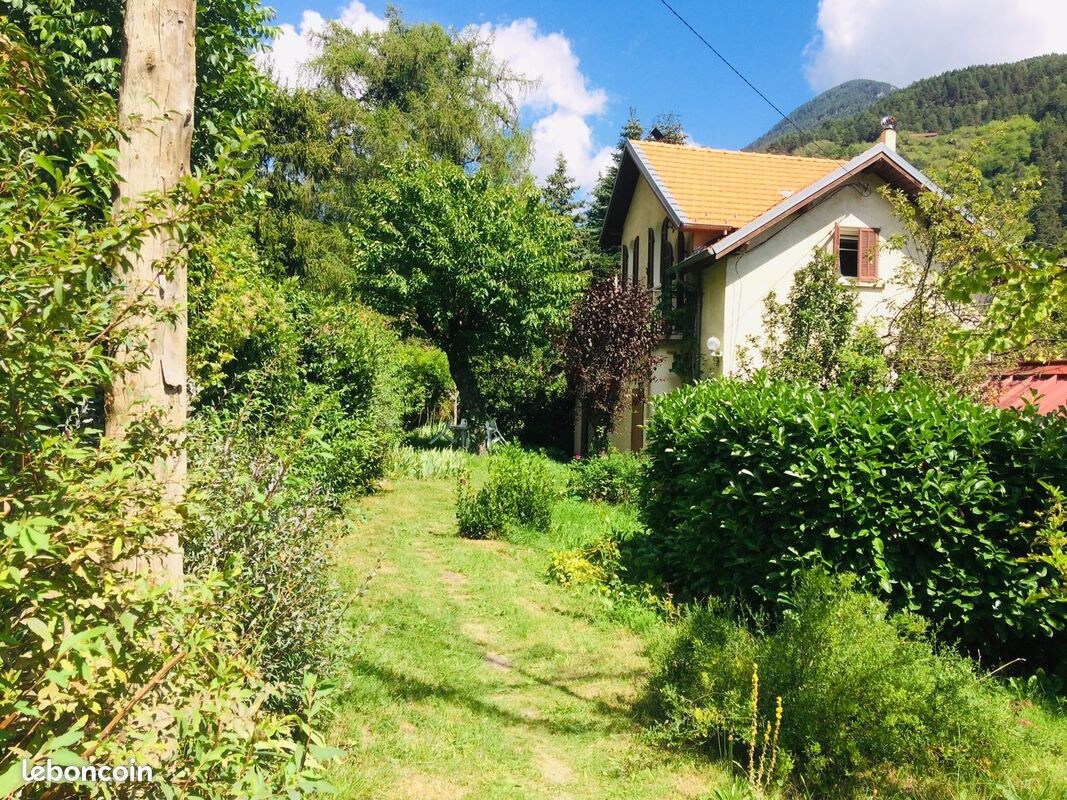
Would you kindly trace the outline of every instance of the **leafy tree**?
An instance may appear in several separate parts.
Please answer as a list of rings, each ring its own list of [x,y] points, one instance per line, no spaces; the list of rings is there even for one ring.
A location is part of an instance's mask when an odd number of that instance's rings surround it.
[[[572,314],[570,331],[563,343],[563,357],[570,396],[591,421],[599,442],[613,428],[619,412],[635,385],[645,385],[650,379],[656,362],[654,352],[661,338],[659,320],[650,294],[638,287],[624,287],[612,278],[598,282],[590,287],[575,306]]]
[[[372,174],[383,164],[394,160],[415,141],[430,155],[468,169],[485,168],[502,175],[519,175],[526,166],[528,142],[520,127],[514,93],[524,82],[491,55],[490,42],[472,30],[448,31],[436,24],[411,24],[404,21],[397,8],[387,10],[388,27],[385,31],[358,33],[336,22],[323,33],[322,52],[310,65],[318,78],[317,86],[331,97],[339,111],[351,119],[356,129],[356,146]]]
[[[556,158],[555,169],[546,179],[542,192],[546,204],[558,214],[577,220],[577,215],[581,205],[575,198],[579,187],[568,172],[568,164],[564,155],[561,151]]]
[[[521,174],[528,155],[528,142],[519,125],[513,94],[522,83],[492,58],[487,42],[470,32],[452,33],[434,24],[408,24],[392,9],[386,31],[357,33],[336,24],[324,33],[322,54],[312,64],[315,89],[275,90],[269,112],[259,120],[267,143],[261,152],[260,165],[264,188],[270,195],[267,209],[257,222],[256,235],[268,258],[289,275],[299,275],[320,289],[351,295],[355,276],[350,266],[354,257],[346,226],[360,223],[356,187],[383,175],[385,167],[413,149],[470,171],[486,170],[497,176]]]
[[[267,104],[269,83],[250,58],[274,32],[269,23],[274,13],[256,0],[198,0],[196,11],[196,63],[197,87],[194,112],[196,124],[192,147],[193,164],[203,166],[223,151],[234,126],[248,127],[252,115]],[[7,0],[5,12],[31,42],[52,58],[55,73],[77,84],[118,97],[122,48],[123,12],[126,4],[110,0]]]
[[[652,126],[646,139],[660,141],[670,144],[685,145],[689,137],[685,132],[679,116],[673,112],[667,112],[658,115],[654,118]],[[658,132],[658,137],[653,137],[653,131]]]
[[[1028,354],[1046,357],[1064,353],[1064,310],[1067,306],[1067,273],[1062,252],[1026,243],[1030,228],[1027,216],[1037,192],[1032,182],[1024,182],[1009,191],[990,189],[971,159],[961,159],[946,187],[948,194],[924,193],[913,199],[897,191],[886,191],[905,232],[889,243],[907,255],[899,279],[910,289],[908,299],[900,305],[890,323],[891,363],[898,374],[914,374],[967,389],[983,383],[990,367],[997,368],[997,361],[1016,362]]]
[[[384,177],[361,188],[363,220],[353,233],[362,291],[370,303],[446,353],[464,415],[476,420],[484,415],[483,391],[477,377],[474,360],[521,356],[550,340],[565,325],[570,304],[581,281],[567,257],[567,223],[547,207],[533,186],[496,183],[486,171],[471,175],[455,164],[413,156],[388,168]]]
[[[762,337],[748,342],[760,355],[763,368],[773,377],[789,381],[811,382],[822,387],[838,384],[877,385],[884,382],[886,369],[877,332],[867,324],[856,329],[858,302],[857,289],[840,281],[835,258],[824,251],[816,250],[810,263],[796,272],[786,303],[780,303],[772,290],[765,300]]]

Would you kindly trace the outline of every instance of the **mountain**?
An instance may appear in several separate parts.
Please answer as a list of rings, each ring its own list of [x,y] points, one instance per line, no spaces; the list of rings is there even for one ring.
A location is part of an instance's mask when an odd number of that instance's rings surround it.
[[[789,119],[803,130],[809,130],[824,122],[843,117],[849,117],[865,110],[878,100],[898,90],[893,85],[884,82],[862,79],[854,79],[833,87],[794,109],[789,115]],[[782,120],[744,149],[749,150],[762,150],[770,143],[785,134],[796,130],[790,122]]]
[[[791,128],[775,136],[760,137],[762,151],[816,155],[848,156],[857,153],[878,139],[880,118],[895,115],[900,136],[900,152],[937,179],[939,169],[980,139],[988,145],[978,162],[989,181],[1034,176],[1041,178],[1041,194],[1030,218],[1034,226],[1033,239],[1051,243],[1063,241],[1067,232],[1067,54],[1053,54],[1006,64],[974,66],[923,79],[880,98],[861,111],[809,126],[804,135]]]

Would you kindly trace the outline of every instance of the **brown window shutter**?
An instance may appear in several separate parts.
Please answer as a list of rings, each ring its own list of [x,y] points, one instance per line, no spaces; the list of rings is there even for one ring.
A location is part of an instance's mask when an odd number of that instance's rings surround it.
[[[839,259],[840,247],[840,240],[841,236],[840,231],[840,225],[835,222],[833,237],[833,252],[835,259]]]
[[[621,249],[621,283],[623,287],[627,286],[628,280],[629,255],[627,246],[623,245]]]
[[[858,244],[859,248],[858,261],[858,279],[865,281],[878,281],[878,243],[879,233],[877,229],[864,228],[859,230]]]
[[[632,266],[631,277],[633,288],[639,288],[639,263],[641,250],[640,245],[640,236],[634,238],[632,257]]]

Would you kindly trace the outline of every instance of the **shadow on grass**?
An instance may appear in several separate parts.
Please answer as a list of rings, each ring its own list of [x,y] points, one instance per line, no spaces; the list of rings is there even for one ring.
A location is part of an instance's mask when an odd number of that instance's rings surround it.
[[[514,665],[507,667],[507,672],[581,702],[588,713],[588,720],[579,720],[565,711],[562,718],[540,718],[511,711],[481,697],[471,690],[457,686],[430,682],[385,666],[364,660],[358,660],[353,666],[354,672],[376,679],[391,697],[404,702],[431,702],[436,700],[462,708],[477,715],[494,719],[504,724],[540,730],[552,734],[574,734],[616,732],[632,729],[635,723],[635,717],[629,705],[624,703],[613,704],[598,698],[586,697],[565,682],[546,679]],[[623,681],[637,675],[638,671],[624,671],[619,673],[605,672],[585,673],[569,680],[586,682],[605,679]],[[553,709],[536,703],[538,712],[551,713]],[[485,688],[490,694],[501,689],[490,684]],[[339,698],[357,705],[357,697]]]

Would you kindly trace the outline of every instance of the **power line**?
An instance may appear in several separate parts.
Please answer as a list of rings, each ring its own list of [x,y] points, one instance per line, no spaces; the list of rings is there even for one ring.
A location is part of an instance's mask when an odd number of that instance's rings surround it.
[[[809,136],[808,132],[804,130],[772,101],[741,72],[724,56],[666,0],[659,1],[718,58],[739,78],[776,112],[780,117],[804,136]],[[812,139],[812,143],[826,158],[834,158],[816,142]]]

